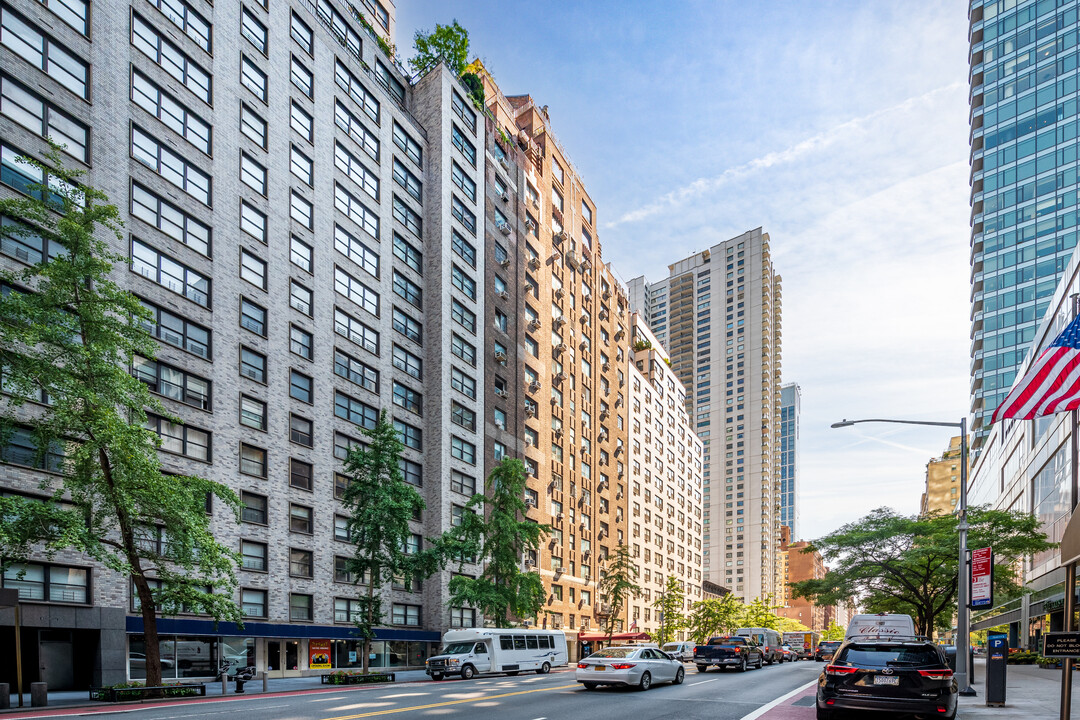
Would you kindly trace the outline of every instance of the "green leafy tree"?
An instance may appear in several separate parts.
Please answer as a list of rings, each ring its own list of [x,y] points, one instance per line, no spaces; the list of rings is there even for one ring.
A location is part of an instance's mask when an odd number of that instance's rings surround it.
[[[509,625],[520,619],[536,617],[542,607],[545,595],[540,573],[521,571],[522,557],[526,552],[538,552],[541,536],[551,531],[549,527],[527,519],[524,498],[526,476],[524,462],[515,458],[504,458],[487,477],[486,494],[477,494],[468,502],[462,523],[452,531],[444,552],[471,557],[486,565],[479,578],[455,575],[449,582],[450,605],[478,608],[488,619]]]
[[[802,552],[819,551],[832,568],[823,578],[792,583],[793,594],[821,605],[846,603],[854,598],[869,612],[897,612],[913,615],[918,633],[930,636],[933,629],[948,626],[956,606],[958,570],[958,534],[956,518],[946,515],[904,516],[882,507],[814,542]],[[1052,548],[1041,529],[1039,520],[1033,514],[976,508],[968,509],[968,547],[992,546],[995,552],[994,591],[1005,594],[1018,592],[1017,561],[1032,554]]]
[[[0,496],[0,556],[5,564],[24,562],[35,549],[50,555],[61,549],[77,550],[131,580],[143,622],[147,685],[161,685],[157,616],[185,610],[206,613],[219,620],[241,620],[234,598],[237,555],[214,539],[207,499],[220,498],[232,521],[238,523],[239,501],[231,489],[206,479],[163,472],[158,455],[157,423],[178,423],[130,370],[154,360],[157,346],[151,334],[152,316],[140,301],[109,278],[114,263],[128,260],[110,251],[104,235],[124,242],[118,210],[100,190],[76,184],[82,173],[64,168],[56,145],[47,155],[48,166],[23,158],[28,174],[51,176],[53,185],[32,184],[25,188],[29,197],[0,200],[0,214],[14,221],[3,226],[0,235],[44,239],[64,251],[28,268],[0,273],[3,283],[17,289],[0,294],[0,359],[7,399],[0,406],[0,460],[49,469],[39,484],[42,500]],[[31,399],[49,399],[46,405],[24,406]],[[37,451],[23,451],[28,441]]]
[[[703,644],[712,636],[731,633],[736,629],[743,626],[743,619],[745,615],[745,605],[735,596],[729,594],[719,598],[712,598],[697,602],[693,606],[689,621],[689,627],[692,637],[696,643]]]
[[[638,567],[630,553],[629,545],[620,544],[608,558],[604,566],[603,575],[598,584],[598,588],[601,602],[607,605],[608,614],[606,623],[608,638],[608,645],[611,645],[616,623],[628,599],[640,595],[641,587],[637,584],[638,574]]]
[[[774,611],[780,606],[774,605],[773,595],[768,595],[763,598],[756,598],[750,603],[746,605],[743,621],[747,624],[743,627],[755,627],[778,630],[780,626],[780,619]]]
[[[356,582],[362,586],[358,599],[358,612],[354,622],[356,633],[363,641],[363,675],[369,672],[370,645],[377,627],[383,624],[382,587],[395,579],[407,583],[425,579],[439,570],[442,565],[442,542],[436,541],[426,548],[409,548],[412,535],[409,522],[426,507],[423,498],[414,487],[405,482],[399,461],[403,445],[385,410],[373,428],[361,430],[371,443],[366,447],[355,445],[351,447],[345,461],[345,471],[348,481],[342,502],[349,513],[348,522],[349,541],[355,546],[347,565]]]
[[[799,621],[779,615],[777,627],[775,629],[782,633],[789,632],[808,631],[811,629]]]
[[[839,626],[835,621],[831,621],[828,627],[821,635],[821,639],[832,641],[844,639],[846,630],[843,626]]]
[[[653,608],[657,613],[661,613],[661,624],[657,635],[656,642],[661,645],[672,640],[676,636],[677,632],[687,627],[687,619],[682,611],[686,602],[683,587],[675,576],[669,575],[666,581],[664,589],[657,597],[653,604]]]
[[[464,72],[468,60],[469,42],[468,32],[454,19],[450,25],[436,24],[433,32],[417,31],[414,36],[414,57],[409,60],[410,67],[416,75],[422,75],[432,69],[442,60],[457,77]]]

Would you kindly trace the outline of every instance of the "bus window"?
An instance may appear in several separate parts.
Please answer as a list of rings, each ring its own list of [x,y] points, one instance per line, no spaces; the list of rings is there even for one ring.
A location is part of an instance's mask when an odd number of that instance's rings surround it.
[[[478,643],[475,645],[474,652],[477,654],[487,654],[486,644],[482,643]]]
[[[529,635],[531,636],[526,636],[527,644],[527,649],[538,649],[538,641],[537,636],[533,636]]]
[[[513,650],[513,640],[512,636],[499,636],[500,646],[501,650]]]
[[[548,649],[552,648],[551,640],[550,636],[538,636],[539,644],[539,649]]]
[[[523,650],[527,649],[526,641],[525,636],[515,635],[513,637],[515,650]]]

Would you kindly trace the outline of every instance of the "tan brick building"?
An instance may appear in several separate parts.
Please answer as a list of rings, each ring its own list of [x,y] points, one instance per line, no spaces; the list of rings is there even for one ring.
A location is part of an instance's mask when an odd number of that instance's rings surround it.
[[[925,489],[921,499],[921,513],[926,514],[931,513],[952,514],[959,499],[960,479],[961,438],[957,436],[951,438],[949,446],[940,457],[930,460],[926,467]]]
[[[782,546],[782,552],[787,554],[787,582],[791,583],[811,579],[823,578],[827,569],[820,554],[816,551],[809,553],[802,552],[810,544],[806,541],[800,541]],[[826,607],[818,606],[802,598],[793,598],[789,596],[784,607],[778,609],[777,613],[781,616],[801,622],[812,630],[821,631],[827,628]]]

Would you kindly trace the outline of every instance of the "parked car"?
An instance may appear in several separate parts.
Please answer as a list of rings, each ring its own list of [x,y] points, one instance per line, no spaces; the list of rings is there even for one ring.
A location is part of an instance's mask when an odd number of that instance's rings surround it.
[[[842,641],[821,641],[818,645],[815,655],[815,660],[820,662],[823,661],[830,661],[835,653],[840,647],[842,645]]]
[[[795,662],[798,658],[798,653],[793,650],[790,646],[786,645],[780,646],[781,658],[781,662]]]
[[[779,649],[783,642],[783,638],[779,632],[771,629],[757,627],[759,628],[740,628],[736,630],[736,635],[753,638],[756,643],[760,646],[763,656],[764,662],[770,665],[781,660],[781,654]]]
[[[575,679],[582,684],[585,690],[592,690],[601,685],[634,686],[641,690],[648,690],[654,683],[667,682],[677,685],[684,681],[685,673],[682,663],[656,648],[633,646],[620,646],[601,649],[578,662]]]
[[[941,649],[927,640],[882,638],[846,641],[819,677],[816,700],[817,720],[834,720],[839,712],[851,710],[864,711],[878,717],[883,713],[919,714],[952,720],[956,716],[958,687]]]
[[[693,660],[699,672],[706,672],[709,667],[715,666],[720,668],[731,667],[743,672],[749,667],[761,668],[764,660],[761,648],[751,637],[735,636],[717,636],[709,639],[705,645],[699,645],[695,647]]]
[[[694,643],[685,642],[670,642],[665,644],[661,649],[666,653],[674,657],[680,661],[688,661],[693,659],[694,651]]]

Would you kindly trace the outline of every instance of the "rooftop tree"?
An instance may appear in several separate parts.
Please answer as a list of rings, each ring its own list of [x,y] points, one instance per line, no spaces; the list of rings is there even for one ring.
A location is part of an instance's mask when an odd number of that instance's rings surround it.
[[[469,43],[468,32],[454,19],[450,25],[436,24],[433,32],[417,31],[414,36],[414,44],[415,56],[408,61],[411,68],[415,74],[422,75],[434,68],[440,61],[446,64],[456,77],[463,73],[468,61]]]

